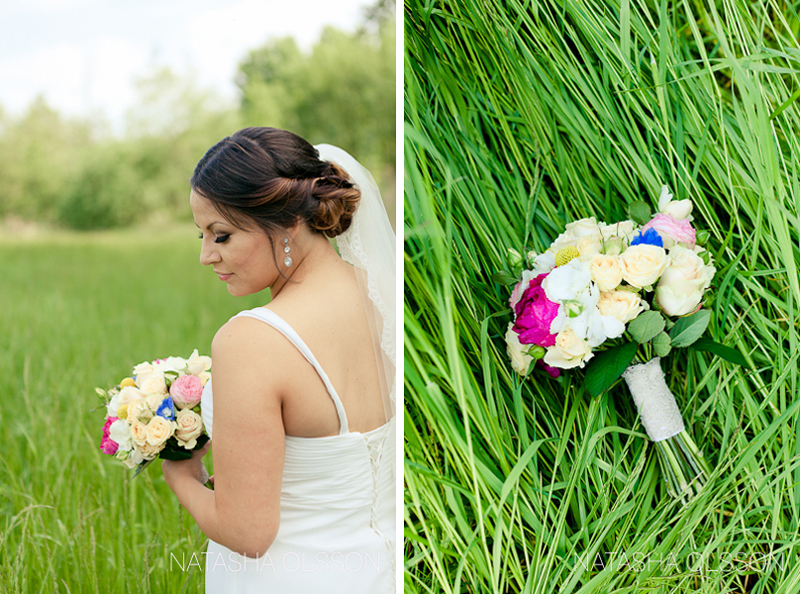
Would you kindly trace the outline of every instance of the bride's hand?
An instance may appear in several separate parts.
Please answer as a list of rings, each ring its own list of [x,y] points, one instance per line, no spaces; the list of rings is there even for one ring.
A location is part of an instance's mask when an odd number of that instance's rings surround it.
[[[175,491],[174,485],[183,479],[192,479],[204,485],[209,481],[209,476],[205,467],[201,461],[211,446],[210,441],[204,446],[198,450],[193,451],[190,459],[177,461],[173,460],[162,460],[162,470],[165,480],[172,490]]]

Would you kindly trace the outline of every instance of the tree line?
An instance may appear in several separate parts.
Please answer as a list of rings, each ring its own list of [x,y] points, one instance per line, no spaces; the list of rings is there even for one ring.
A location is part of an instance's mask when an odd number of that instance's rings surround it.
[[[227,105],[211,92],[197,87],[189,76],[180,76],[166,68],[158,69],[137,81],[138,99],[126,116],[124,133],[116,136],[102,117],[75,119],[60,114],[41,98],[32,102],[24,114],[13,117],[0,111],[0,220],[9,216],[79,229],[97,229],[125,226],[153,218],[189,220],[188,181],[197,160],[217,141],[244,126],[270,126],[291,130],[315,144],[325,142],[343,147],[371,170],[382,189],[393,200],[395,169],[395,46],[394,2],[377,2],[357,32],[347,32],[327,27],[309,52],[302,52],[293,38],[276,38],[249,52],[240,63],[235,81],[240,91],[238,105]]]

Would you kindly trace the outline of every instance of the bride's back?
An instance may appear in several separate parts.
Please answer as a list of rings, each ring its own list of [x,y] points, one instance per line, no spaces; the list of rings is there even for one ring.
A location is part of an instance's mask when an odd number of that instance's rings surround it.
[[[273,302],[266,306],[280,316],[295,330],[317,359],[340,398],[345,409],[350,431],[366,432],[381,426],[386,420],[373,342],[353,268],[334,255],[328,253],[314,263],[315,267],[297,284],[287,284]],[[339,422],[333,402],[318,374],[287,339],[284,346],[292,352],[293,365],[287,367],[287,391],[284,395],[282,412],[286,434],[301,437],[318,437],[339,434]],[[277,332],[264,325],[263,332]]]

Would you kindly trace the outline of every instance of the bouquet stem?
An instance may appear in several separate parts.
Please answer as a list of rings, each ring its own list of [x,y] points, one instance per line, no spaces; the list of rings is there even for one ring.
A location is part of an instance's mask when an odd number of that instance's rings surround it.
[[[667,482],[667,488],[670,495],[681,500],[685,504],[701,490],[711,472],[702,454],[685,428],[683,421],[673,395],[667,385],[660,364],[660,358],[657,357],[646,363],[633,365],[627,368],[623,376],[632,394],[647,434],[655,444],[660,468]]]

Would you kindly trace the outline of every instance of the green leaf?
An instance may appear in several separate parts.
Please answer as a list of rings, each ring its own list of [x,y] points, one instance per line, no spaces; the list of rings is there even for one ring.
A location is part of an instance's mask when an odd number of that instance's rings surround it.
[[[520,279],[507,271],[501,271],[490,276],[492,281],[501,285],[513,285],[518,283]]]
[[[668,334],[661,332],[653,339],[652,343],[655,355],[659,357],[664,357],[668,355],[671,350],[671,340]]]
[[[629,206],[628,211],[630,219],[640,224],[645,224],[651,220],[651,211],[649,206],[645,202],[639,201],[634,201]]]
[[[585,385],[591,396],[596,397],[600,395],[616,381],[630,364],[638,350],[638,344],[633,341],[617,346],[596,355],[587,367],[585,377]]]
[[[692,344],[692,348],[699,350],[713,353],[726,360],[735,364],[746,367],[748,366],[747,362],[743,355],[737,350],[727,346],[723,345],[705,337],[702,337]]]
[[[701,310],[696,313],[689,316],[678,319],[669,334],[672,342],[672,347],[677,348],[687,347],[697,341],[706,329],[710,321],[711,314],[709,310]]]
[[[665,321],[663,316],[659,313],[655,311],[648,311],[642,313],[628,324],[627,330],[631,337],[641,345],[648,342],[664,330],[665,326]]]

